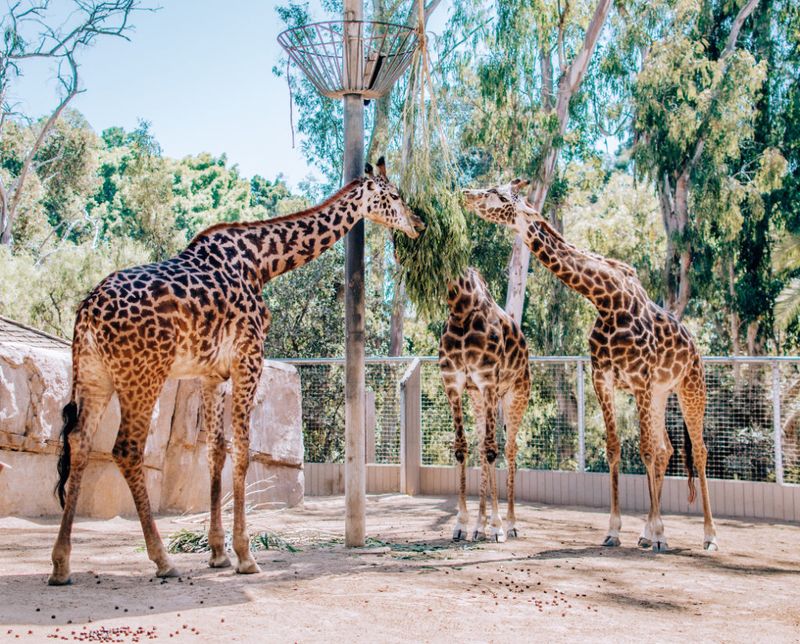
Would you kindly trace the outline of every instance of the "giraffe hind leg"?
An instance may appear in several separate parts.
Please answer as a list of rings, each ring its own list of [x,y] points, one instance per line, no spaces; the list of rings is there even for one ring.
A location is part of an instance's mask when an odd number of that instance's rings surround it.
[[[152,383],[147,389],[127,388],[118,388],[120,403],[121,420],[120,427],[112,452],[112,457],[122,473],[131,492],[141,525],[149,558],[156,564],[158,577],[174,577],[179,575],[178,570],[173,566],[162,541],[153,516],[145,481],[143,457],[153,409],[166,377],[155,374],[143,381]]]
[[[222,525],[221,502],[221,473],[224,466],[226,455],[226,448],[223,429],[223,402],[221,392],[216,382],[203,382],[202,394],[203,416],[206,429],[207,454],[210,474],[210,521],[208,535],[208,540],[211,553],[209,560],[209,566],[213,568],[222,568],[229,567],[231,563],[225,548],[225,533]]]
[[[76,404],[71,402],[65,409],[64,451],[61,458],[61,475],[67,479],[59,482],[59,495],[63,497],[63,512],[59,532],[51,554],[53,569],[48,581],[49,586],[65,585],[71,583],[70,570],[71,535],[83,473],[87,464],[93,438],[111,396],[111,386],[109,381],[104,387],[99,388],[94,392],[86,391],[80,397],[80,403],[77,409],[71,406]],[[77,414],[77,418],[71,417],[73,412]]]
[[[704,515],[704,535],[703,548],[710,551],[718,550],[715,523],[712,514],[710,498],[706,476],[707,452],[703,437],[703,419],[706,402],[705,382],[702,367],[698,366],[691,370],[679,388],[678,396],[688,436],[684,449],[691,454],[691,458],[687,458],[687,466],[693,464],[698,476]]]

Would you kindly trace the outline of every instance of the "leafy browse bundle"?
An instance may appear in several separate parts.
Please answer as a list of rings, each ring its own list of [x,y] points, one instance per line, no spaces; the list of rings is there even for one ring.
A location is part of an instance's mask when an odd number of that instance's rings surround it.
[[[431,320],[444,318],[446,309],[447,283],[458,276],[466,267],[469,257],[469,238],[452,162],[439,118],[426,45],[424,30],[420,30],[419,45],[412,62],[403,114],[402,159],[403,173],[400,184],[406,202],[425,223],[426,228],[418,239],[412,240],[399,235],[395,237],[396,256],[401,267],[400,279],[404,280],[407,294],[416,307],[419,314]],[[434,134],[438,135],[435,149],[437,160],[433,161],[431,148]],[[425,24],[421,14],[419,24]]]
[[[456,189],[446,189],[440,180],[436,180],[433,170],[427,172],[428,185],[405,191],[405,200],[427,226],[418,240],[412,240],[403,235],[396,235],[394,240],[397,258],[408,296],[414,304],[419,314],[431,320],[444,318],[448,281],[458,276],[467,265],[469,254],[469,239],[464,215]]]

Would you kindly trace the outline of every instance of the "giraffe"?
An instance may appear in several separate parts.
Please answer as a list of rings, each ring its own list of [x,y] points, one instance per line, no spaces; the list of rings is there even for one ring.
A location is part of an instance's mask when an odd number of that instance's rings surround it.
[[[469,394],[475,415],[482,469],[479,510],[472,537],[476,541],[486,536],[486,496],[491,492],[492,514],[489,524],[491,538],[502,543],[508,537],[516,537],[514,494],[517,431],[527,406],[530,389],[530,376],[526,341],[518,326],[493,299],[483,278],[475,268],[469,268],[448,285],[448,304],[450,312],[440,343],[439,364],[445,392],[452,410],[455,430],[454,452],[459,465],[460,484],[457,521],[453,533],[453,541],[466,539],[469,518],[466,503],[466,465],[468,448],[463,425],[462,395],[465,389]],[[507,430],[505,452],[508,470],[507,485],[507,513],[505,530],[500,518],[498,508],[495,460],[497,455],[496,420],[498,404],[501,400]]]
[[[614,404],[614,387],[632,393],[637,405],[640,429],[640,453],[646,468],[651,507],[638,545],[652,548],[658,553],[667,550],[660,510],[660,497],[665,472],[673,450],[665,426],[666,403],[670,393],[676,391],[684,420],[684,458],[687,471],[690,503],[695,499],[694,464],[699,476],[704,515],[704,549],[717,550],[716,531],[712,515],[705,471],[707,452],[703,439],[703,419],[706,401],[704,370],[698,350],[688,330],[680,321],[649,298],[632,267],[622,262],[578,249],[528,205],[522,193],[529,182],[518,179],[493,189],[463,191],[468,208],[484,220],[508,226],[518,233],[540,262],[566,285],[589,300],[598,311],[598,317],[589,336],[593,385],[602,409],[606,431],[606,448],[610,471],[611,513],[608,532],[602,545],[618,547],[621,524],[618,496],[620,442],[617,434]]]
[[[221,515],[221,474],[226,456],[222,419],[223,403],[219,384],[232,380],[233,470],[233,548],[238,558],[237,573],[255,573],[260,571],[250,552],[244,512],[244,482],[249,463],[249,425],[254,396],[263,366],[263,341],[272,319],[261,296],[265,282],[305,264],[332,246],[364,217],[415,238],[423,224],[405,204],[387,177],[383,158],[379,159],[377,175],[367,164],[366,175],[349,183],[320,205],[294,214],[256,222],[220,223],[200,232],[179,255],[162,262],[118,271],[105,278],[79,306],[74,327],[72,396],[64,411],[63,447],[58,466],[59,478],[56,488],[64,513],[53,551],[50,585],[70,584],[71,531],[81,482],[93,437],[114,390],[118,395],[122,417],[112,454],[131,491],[144,534],[148,556],[156,565],[159,578],[179,575],[166,552],[153,518],[145,484],[142,460],[153,408],[167,378],[200,378],[202,382],[202,413],[207,439],[210,474],[210,567],[231,566],[225,549]]]

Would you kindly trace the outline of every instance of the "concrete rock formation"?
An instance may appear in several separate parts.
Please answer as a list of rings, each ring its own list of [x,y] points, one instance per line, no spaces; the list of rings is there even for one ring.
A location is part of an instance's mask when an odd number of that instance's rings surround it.
[[[56,478],[56,463],[60,446],[61,410],[70,397],[71,361],[69,348],[40,347],[0,338],[0,462],[8,467],[0,470],[0,515],[32,516],[61,514],[53,490]],[[209,509],[209,474],[206,456],[205,433],[201,420],[199,380],[168,380],[153,412],[151,428],[145,450],[146,479],[154,511],[200,512]],[[265,361],[251,422],[251,463],[247,479],[247,505],[293,506],[302,502],[304,489],[300,378],[294,366]],[[78,508],[79,515],[101,518],[136,514],[127,484],[110,457],[119,422],[119,406],[114,396],[94,439],[90,463],[85,473]],[[230,387],[226,385],[225,437],[230,440]],[[223,496],[231,489],[230,459],[223,472]]]

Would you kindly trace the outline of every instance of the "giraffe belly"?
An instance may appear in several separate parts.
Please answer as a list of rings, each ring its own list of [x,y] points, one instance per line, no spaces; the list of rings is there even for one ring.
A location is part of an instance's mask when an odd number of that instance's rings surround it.
[[[213,349],[205,354],[189,350],[178,351],[168,376],[176,379],[188,379],[200,377],[220,381],[227,380],[230,376],[230,370],[234,355],[233,336],[223,338],[216,343],[212,343]]]

